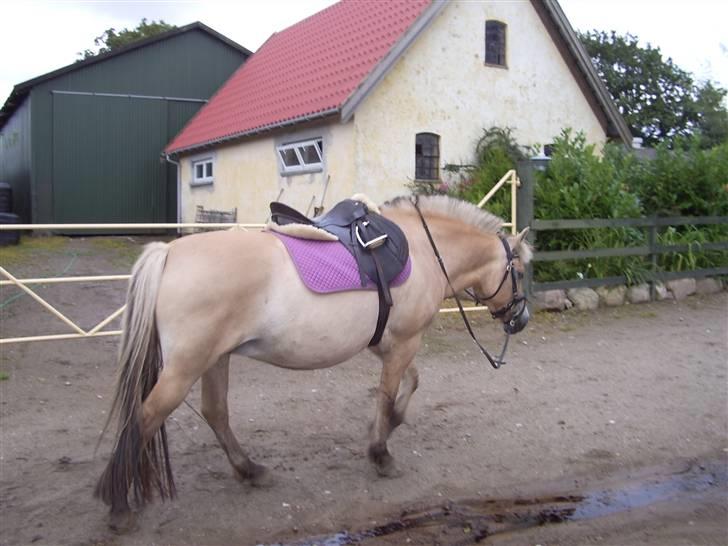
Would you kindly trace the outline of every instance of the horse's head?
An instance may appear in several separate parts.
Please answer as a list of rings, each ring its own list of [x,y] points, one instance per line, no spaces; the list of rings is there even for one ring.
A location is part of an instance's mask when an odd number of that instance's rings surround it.
[[[495,249],[498,257],[489,261],[488,265],[484,274],[473,288],[475,302],[487,305],[493,317],[502,321],[504,329],[508,334],[514,334],[519,332],[528,324],[529,314],[521,284],[525,266],[530,260],[532,256],[532,250],[525,238],[529,228],[526,228],[519,233],[511,236],[499,235],[500,242]]]

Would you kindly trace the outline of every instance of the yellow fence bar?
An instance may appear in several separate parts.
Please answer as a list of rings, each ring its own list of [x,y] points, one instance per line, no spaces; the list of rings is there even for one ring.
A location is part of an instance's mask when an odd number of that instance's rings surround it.
[[[79,327],[72,321],[38,295],[32,290],[25,286],[17,279],[13,276],[4,268],[0,265],[0,273],[1,273],[20,289],[30,296],[47,310],[78,333],[85,336],[84,330]]]
[[[248,230],[249,229],[263,229],[266,224],[247,224],[225,223],[120,223],[116,224],[104,223],[98,224],[4,224],[0,225],[0,231],[31,230],[92,230],[115,229],[185,229],[189,228],[212,229],[223,229],[236,228]]]
[[[98,282],[107,281],[128,280],[130,277],[129,273],[124,275],[89,276],[65,277],[33,278],[27,279],[17,279],[17,282],[25,285],[32,284],[54,284],[80,282]],[[7,280],[3,281],[0,281],[0,286],[13,285],[17,284],[14,281]]]
[[[75,333],[9,338],[0,339],[0,345],[5,344],[38,341],[49,341],[121,335],[122,330],[102,331],[102,329],[122,314],[125,307],[121,307],[87,332],[85,331],[26,286],[32,284],[55,284],[81,282],[98,282],[128,280],[131,275],[78,276],[74,277],[17,279],[0,265],[0,273],[8,279],[0,281],[0,286],[14,285],[42,305],[45,309],[58,318],[75,331]],[[65,230],[126,230],[175,229],[228,229],[259,230],[264,228],[266,224],[250,223],[100,223],[98,224],[0,224],[0,231]],[[503,222],[503,227],[510,228],[512,233],[516,234],[517,188],[521,185],[515,170],[509,170],[477,204],[480,209],[507,183],[511,185],[511,222]],[[470,306],[463,309],[468,312],[489,310],[486,306]],[[458,307],[440,309],[440,313],[448,313],[459,312]]]
[[[94,334],[62,334],[38,336],[10,338],[4,338],[0,339],[0,345],[13,343],[17,343],[39,341],[51,341],[75,339],[95,337],[116,336],[121,335],[122,331],[120,330],[110,331],[98,332]]]
[[[96,334],[101,330],[108,324],[123,313],[125,309],[126,304],[118,309],[108,317],[100,322],[93,328],[86,333],[86,336],[92,336]]]
[[[512,174],[516,171],[510,170],[503,175],[503,176],[491,189],[481,200],[477,205],[481,209],[493,196],[503,185],[511,179]]]
[[[465,312],[480,311],[485,311],[489,310],[487,306],[464,306],[463,309]],[[448,313],[459,312],[459,308],[454,307],[452,308],[446,308],[438,310],[441,313]]]
[[[508,182],[511,186],[511,222],[504,222],[502,227],[509,227],[513,235],[517,233],[516,221],[517,209],[517,187],[520,187],[520,181],[515,170],[510,170],[504,174],[504,175],[482,199],[477,205],[481,209],[493,196],[500,189]]]

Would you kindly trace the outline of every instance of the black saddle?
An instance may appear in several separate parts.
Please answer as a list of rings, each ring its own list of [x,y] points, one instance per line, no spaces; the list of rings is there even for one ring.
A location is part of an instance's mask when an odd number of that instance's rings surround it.
[[[292,208],[280,202],[270,203],[271,220],[278,225],[295,224],[311,225],[335,235],[353,256],[358,264],[361,283],[364,287],[368,278],[377,285],[379,297],[379,315],[376,329],[369,345],[377,345],[380,341],[387,322],[392,301],[389,285],[405,268],[409,255],[408,242],[402,230],[393,222],[370,210],[360,201],[347,199],[339,203],[324,215],[311,219]]]

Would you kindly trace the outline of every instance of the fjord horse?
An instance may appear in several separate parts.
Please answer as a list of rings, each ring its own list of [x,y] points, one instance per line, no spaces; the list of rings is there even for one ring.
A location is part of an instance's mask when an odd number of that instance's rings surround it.
[[[323,295],[306,289],[280,240],[268,232],[247,232],[232,230],[191,235],[168,243],[149,243],[134,266],[128,290],[119,355],[119,374],[111,415],[118,418],[118,430],[110,459],[94,493],[110,506],[112,515],[129,513],[130,491],[139,506],[152,499],[155,490],[164,498],[176,495],[163,422],[184,400],[192,385],[201,377],[202,415],[211,427],[238,477],[262,486],[271,480],[268,469],[250,460],[230,428],[227,402],[229,359],[233,353],[292,370],[310,370],[337,365],[366,349],[378,320],[377,291],[349,291]],[[399,225],[409,241],[412,270],[407,282],[391,290],[394,303],[380,344],[369,348],[383,362],[374,418],[370,431],[368,454],[380,476],[392,476],[398,471],[386,445],[389,435],[403,421],[407,405],[418,384],[418,373],[413,361],[425,331],[445,298],[469,289],[471,295],[489,306],[512,334],[522,329],[528,320],[528,312],[511,268],[521,271],[532,255],[523,233],[511,237],[501,233],[501,219],[470,204],[447,197],[420,197],[417,210],[411,199],[399,198],[382,206],[381,214]],[[449,279],[443,274],[425,225],[439,251]]]

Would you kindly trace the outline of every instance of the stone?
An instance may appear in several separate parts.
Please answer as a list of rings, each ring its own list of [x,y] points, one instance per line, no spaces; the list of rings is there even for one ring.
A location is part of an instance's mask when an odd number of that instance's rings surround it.
[[[699,294],[710,294],[719,292],[722,290],[722,286],[720,280],[712,278],[704,278],[696,281],[696,292]]]
[[[633,304],[646,303],[650,301],[650,289],[647,283],[629,287],[627,291],[627,300]]]
[[[573,302],[574,308],[578,310],[593,310],[599,307],[599,296],[592,288],[573,288],[567,290],[567,295],[570,301]]]
[[[572,305],[571,301],[568,299],[564,290],[548,290],[544,291],[535,292],[530,299],[533,306],[534,310],[538,311],[542,310],[553,311],[562,311],[571,307]]]
[[[624,305],[627,291],[627,287],[623,285],[621,285],[614,287],[600,287],[595,290],[599,296],[601,303],[606,306],[613,307]]]
[[[672,298],[672,295],[664,284],[660,282],[655,284],[655,290],[656,300],[660,301]]]
[[[677,279],[666,282],[667,289],[672,293],[675,300],[680,300],[685,298],[690,295],[694,294],[696,290],[696,282],[694,278],[684,278],[682,279]]]

